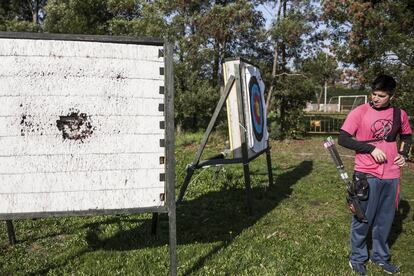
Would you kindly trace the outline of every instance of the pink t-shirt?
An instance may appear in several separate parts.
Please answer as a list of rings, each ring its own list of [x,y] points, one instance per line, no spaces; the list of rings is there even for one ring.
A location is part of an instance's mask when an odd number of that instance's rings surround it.
[[[349,113],[341,129],[356,137],[356,141],[365,141],[383,137],[391,132],[393,120],[393,108],[389,108],[382,110],[377,110],[371,107],[369,103],[367,103],[357,107]],[[355,165],[354,170],[367,173],[382,179],[392,179],[400,177],[400,167],[394,164],[394,158],[398,155],[397,142],[387,142],[382,140],[380,141],[370,143],[385,153],[387,160],[385,163],[377,163],[371,155],[372,154],[356,153],[355,158]],[[412,133],[406,112],[401,109],[401,134],[410,134]]]

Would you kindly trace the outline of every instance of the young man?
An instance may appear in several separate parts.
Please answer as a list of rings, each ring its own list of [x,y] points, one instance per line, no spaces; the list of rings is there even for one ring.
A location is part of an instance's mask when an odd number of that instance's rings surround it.
[[[361,202],[361,206],[369,223],[359,222],[354,215],[352,220],[350,233],[351,249],[349,264],[353,270],[360,275],[366,275],[365,263],[368,259],[368,253],[366,241],[370,227],[372,228],[372,251],[370,259],[372,263],[378,265],[386,272],[391,274],[399,272],[399,268],[393,264],[389,262],[390,254],[387,241],[394,217],[395,210],[398,206],[400,169],[405,164],[411,142],[411,130],[406,112],[391,106],[390,101],[395,93],[396,82],[392,77],[385,75],[380,75],[372,82],[371,102],[359,106],[349,113],[341,129],[338,143],[345,147],[356,151],[355,160],[355,175],[361,177],[367,176],[369,188],[368,200]],[[400,135],[401,147],[397,148],[396,133]],[[400,116],[396,112],[400,111]]]

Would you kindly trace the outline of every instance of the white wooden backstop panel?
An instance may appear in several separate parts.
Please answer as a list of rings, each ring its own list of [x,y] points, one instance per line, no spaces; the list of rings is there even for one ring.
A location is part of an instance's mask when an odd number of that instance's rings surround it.
[[[241,144],[241,135],[244,135],[243,130],[247,135],[248,154],[250,158],[268,147],[268,136],[265,104],[264,97],[264,84],[258,68],[240,59],[227,60],[223,65],[223,74],[225,85],[231,75],[235,76],[235,66],[239,68],[240,79],[241,83],[241,94],[237,94],[236,86],[233,86],[226,102],[230,144],[234,157],[242,157]],[[239,102],[243,102],[243,108],[245,120],[245,126],[240,126],[239,107]]]
[[[89,211],[98,210],[154,208],[165,206],[165,161],[164,66],[163,47],[160,43],[151,45],[84,41],[0,38],[0,214],[27,214]]]

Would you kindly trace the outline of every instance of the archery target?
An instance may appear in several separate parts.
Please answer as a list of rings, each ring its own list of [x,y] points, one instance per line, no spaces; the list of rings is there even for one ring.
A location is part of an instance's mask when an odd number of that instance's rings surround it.
[[[250,80],[249,83],[250,108],[252,122],[253,130],[254,135],[257,141],[261,141],[263,139],[264,123],[264,110],[263,103],[261,97],[261,93],[257,78],[253,76]]]
[[[261,78],[258,68],[247,64],[242,72],[245,84],[243,94],[246,110],[245,108],[246,116],[246,123],[248,134],[248,143],[251,150],[255,152],[259,152],[263,150],[267,147],[268,134],[266,126],[266,112],[264,102],[264,84]]]
[[[223,73],[225,85],[230,76],[236,74],[235,67],[239,68],[241,92],[238,92],[235,84],[232,89],[227,100],[227,112],[229,131],[230,145],[235,157],[241,157],[241,136],[246,134],[249,158],[257,153],[267,148],[268,134],[266,124],[266,113],[264,97],[264,93],[265,87],[258,68],[246,62],[239,59],[227,60],[223,65]],[[239,116],[239,108],[243,108],[245,124],[241,125],[241,119]],[[243,107],[238,106],[242,101]]]

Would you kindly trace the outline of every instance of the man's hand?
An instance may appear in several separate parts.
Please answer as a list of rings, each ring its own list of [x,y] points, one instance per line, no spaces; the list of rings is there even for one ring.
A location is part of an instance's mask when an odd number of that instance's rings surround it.
[[[377,148],[375,148],[371,153],[372,156],[377,163],[384,163],[387,159],[387,158],[384,152],[381,150]]]
[[[402,155],[398,154],[396,158],[394,160],[394,164],[398,165],[400,167],[404,166],[406,163],[405,159]]]

